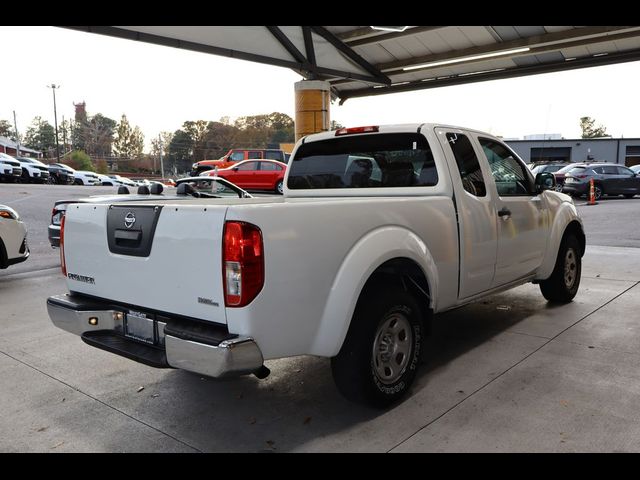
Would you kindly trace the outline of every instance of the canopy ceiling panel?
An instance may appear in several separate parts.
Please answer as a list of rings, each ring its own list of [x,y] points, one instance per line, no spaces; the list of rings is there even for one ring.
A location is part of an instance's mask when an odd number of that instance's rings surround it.
[[[293,69],[306,79],[329,80],[333,96],[343,101],[350,98],[430,88],[640,60],[640,26],[400,26],[396,27],[342,26],[73,26],[68,28],[269,64]]]

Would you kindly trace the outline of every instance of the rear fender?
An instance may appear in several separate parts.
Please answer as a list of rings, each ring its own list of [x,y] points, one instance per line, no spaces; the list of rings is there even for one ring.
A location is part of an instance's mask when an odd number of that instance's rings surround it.
[[[310,353],[314,355],[332,357],[338,353],[344,341],[359,297],[365,284],[374,271],[384,263],[395,258],[408,258],[420,266],[428,281],[430,292],[430,307],[434,308],[434,303],[438,293],[438,274],[434,260],[425,243],[413,232],[402,227],[388,226],[369,232],[356,243],[346,256],[334,280]]]

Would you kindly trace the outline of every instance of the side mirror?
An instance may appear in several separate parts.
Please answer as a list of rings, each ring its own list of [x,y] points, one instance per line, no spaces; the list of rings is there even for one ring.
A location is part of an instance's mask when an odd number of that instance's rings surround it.
[[[555,177],[553,173],[547,172],[542,172],[537,174],[535,178],[535,182],[536,192],[539,193],[544,192],[542,191],[552,189],[555,187],[556,183]]]
[[[240,167],[233,167],[232,170],[237,172],[239,168]]]

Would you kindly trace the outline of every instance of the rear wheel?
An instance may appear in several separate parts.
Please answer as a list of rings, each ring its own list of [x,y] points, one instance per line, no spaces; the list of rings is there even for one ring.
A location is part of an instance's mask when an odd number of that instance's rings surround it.
[[[280,194],[283,194],[283,180],[279,180],[276,185],[275,191]]]
[[[595,186],[594,184],[594,192],[595,200],[600,200],[604,194],[604,190],[601,185],[596,184]]]
[[[546,280],[540,282],[540,288],[543,295],[548,301],[562,303],[567,303],[571,301],[577,293],[579,287],[581,274],[581,249],[578,241],[575,236],[570,234],[564,238],[561,244],[555,266],[552,275]]]
[[[378,407],[385,407],[398,400],[407,393],[414,379],[418,365],[423,336],[422,310],[413,296],[401,288],[386,285],[372,288],[359,300],[345,341],[338,355],[331,360],[333,377],[339,391],[347,398],[352,401]]]

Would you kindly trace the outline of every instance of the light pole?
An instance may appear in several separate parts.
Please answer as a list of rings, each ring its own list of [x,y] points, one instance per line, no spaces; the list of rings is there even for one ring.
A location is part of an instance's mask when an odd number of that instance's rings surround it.
[[[60,157],[58,137],[57,116],[56,107],[56,103],[55,90],[61,86],[53,84],[47,86],[47,87],[52,89],[53,94],[54,108],[54,120],[55,126],[56,144],[56,148],[57,162],[60,163]]]

